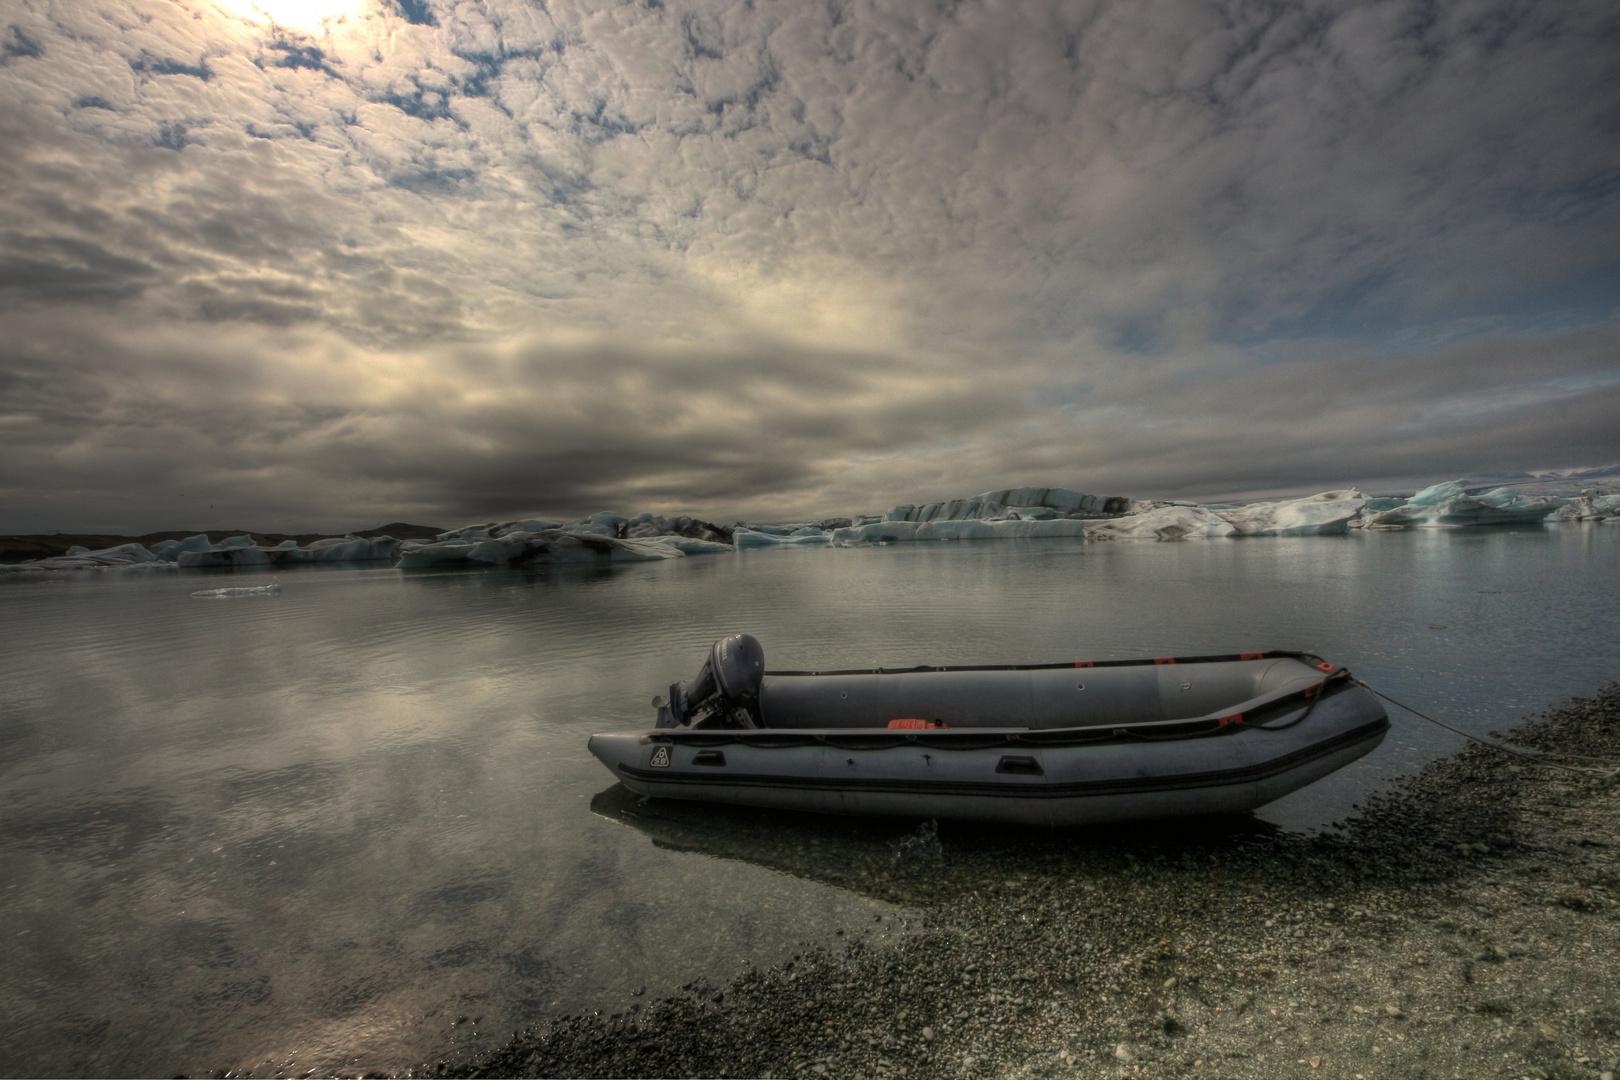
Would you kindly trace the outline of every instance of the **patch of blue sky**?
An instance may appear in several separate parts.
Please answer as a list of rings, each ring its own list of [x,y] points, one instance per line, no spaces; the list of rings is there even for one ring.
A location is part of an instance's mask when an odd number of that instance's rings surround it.
[[[545,47],[539,46],[515,49],[508,48],[503,44],[498,51],[451,49],[452,55],[474,67],[472,74],[453,78],[458,93],[471,97],[494,97],[492,82],[502,77],[506,63],[519,59],[540,60],[545,56]],[[553,47],[559,52],[561,47],[559,43]]]
[[[0,62],[13,57],[38,57],[43,54],[41,46],[16,26],[10,26],[10,39],[0,41]]]
[[[328,63],[322,50],[314,46],[297,44],[285,41],[278,41],[270,45],[271,50],[283,54],[271,62],[271,66],[283,68],[317,70],[336,77],[337,74]]]
[[[641,127],[621,114],[611,116],[607,111],[607,101],[597,98],[590,112],[572,111],[569,132],[593,142],[601,142],[623,134],[635,134]]]
[[[1528,339],[1548,338],[1620,323],[1620,259],[1603,265],[1572,268],[1556,277],[1513,289],[1482,289],[1465,291],[1434,317],[1419,320],[1399,311],[1397,297],[1368,292],[1345,299],[1324,300],[1305,315],[1244,328],[1242,333],[1229,332],[1239,320],[1228,320],[1229,333],[1213,335],[1214,342],[1244,350],[1259,363],[1278,363],[1297,358],[1300,343],[1316,340],[1351,340],[1374,355],[1386,356],[1449,346],[1472,340],[1497,337]]]
[[[1427,412],[1425,419],[1453,423],[1460,419],[1479,419],[1493,415],[1517,413],[1596,392],[1620,387],[1620,370],[1583,373],[1459,393],[1435,403]]]
[[[437,20],[432,9],[426,0],[395,0],[395,7],[408,22],[415,25],[438,26]]]
[[[285,119],[277,123],[267,125],[251,122],[245,125],[244,132],[251,138],[271,140],[288,138],[313,139],[317,125],[308,121]]]
[[[476,176],[473,170],[465,168],[440,169],[436,168],[419,168],[399,171],[389,178],[388,185],[421,194],[441,195],[454,193],[475,180]]]
[[[130,68],[135,72],[158,75],[180,75],[192,77],[207,81],[213,78],[213,73],[204,63],[190,64],[171,58],[160,58],[144,54],[129,61]]]
[[[1172,336],[1169,330],[1167,313],[1159,311],[1141,313],[1116,322],[1106,337],[1107,343],[1116,350],[1130,354],[1145,357],[1157,357],[1162,355],[1172,346]]]
[[[410,116],[429,122],[442,119],[456,120],[449,107],[449,99],[445,94],[434,90],[425,90],[419,86],[408,94],[390,92],[375,98],[377,102],[391,105]]]
[[[1046,398],[1054,407],[1062,408],[1079,404],[1081,398],[1092,393],[1095,389],[1095,384],[1088,380],[1082,380],[1063,386],[1056,386],[1049,388],[1049,393],[1056,394]]]
[[[185,146],[196,144],[197,140],[188,138],[186,124],[176,122],[174,123],[160,123],[156,134],[153,140],[154,145],[167,149],[178,151],[183,150]]]

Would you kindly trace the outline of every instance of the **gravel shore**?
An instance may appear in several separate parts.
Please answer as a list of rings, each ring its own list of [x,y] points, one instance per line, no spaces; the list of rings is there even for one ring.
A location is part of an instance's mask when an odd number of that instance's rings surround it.
[[[1015,831],[948,827],[883,850],[891,865],[865,889],[918,911],[910,934],[883,946],[865,945],[852,927],[845,947],[807,951],[768,970],[747,970],[725,986],[696,981],[666,1000],[627,1000],[621,1013],[557,1017],[476,1058],[421,1065],[417,1076],[671,1076],[1036,1078],[1041,1077],[1605,1077],[1620,1059],[1620,998],[1614,978],[1620,953],[1620,783],[1470,747],[1369,800],[1346,826],[1309,837],[1285,834],[1248,819],[1091,831]],[[1620,762],[1620,685],[1576,700],[1511,732],[1515,744]]]

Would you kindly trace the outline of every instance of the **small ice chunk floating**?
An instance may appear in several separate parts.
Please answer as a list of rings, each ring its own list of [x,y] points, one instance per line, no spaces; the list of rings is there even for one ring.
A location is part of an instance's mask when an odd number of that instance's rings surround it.
[[[227,587],[191,592],[192,598],[217,599],[230,599],[247,597],[280,595],[281,587],[278,579],[273,579],[269,585],[244,587]]]
[[[631,792],[652,796],[852,815],[884,815],[1059,825],[1246,812],[1288,794],[1367,754],[1384,740],[1390,721],[1373,693],[1340,667],[1307,653],[1282,651],[1054,664],[819,671],[766,671],[760,642],[741,633],[717,642],[698,676],[655,699],[657,725],[644,732],[592,735],[588,748]]]

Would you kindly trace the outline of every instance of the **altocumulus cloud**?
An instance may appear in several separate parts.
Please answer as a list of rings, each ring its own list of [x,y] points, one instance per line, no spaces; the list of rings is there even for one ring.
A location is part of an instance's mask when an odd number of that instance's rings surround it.
[[[1620,8],[1594,2],[1121,3],[557,3],[337,0],[332,3],[10,2],[0,23],[0,528],[349,527],[400,516],[444,523],[506,514],[655,509],[723,516],[831,513],[1008,484],[1056,483],[1109,493],[1200,496],[1431,480],[1444,474],[1605,464],[1620,454]]]

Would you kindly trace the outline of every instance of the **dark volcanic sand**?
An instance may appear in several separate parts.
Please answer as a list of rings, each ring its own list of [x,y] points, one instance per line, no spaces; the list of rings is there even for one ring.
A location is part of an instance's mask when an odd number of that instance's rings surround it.
[[[1279,833],[1249,819],[1091,831],[1016,831],[945,826],[938,850],[923,838],[898,852],[880,838],[830,864],[814,855],[813,831],[782,818],[762,818],[760,861],[922,909],[913,934],[885,947],[865,946],[862,927],[768,970],[748,970],[726,985],[695,983],[668,1000],[627,999],[619,1013],[553,1018],[478,1056],[456,1054],[456,1032],[446,1030],[446,1055],[412,1074],[447,1076],[1100,1077],[1601,1077],[1620,1056],[1620,905],[1620,784],[1470,747],[1370,800],[1348,827],[1309,837]],[[1510,736],[1520,745],[1592,755],[1620,764],[1620,685],[1536,719]],[[706,809],[645,804],[638,813],[688,815]]]

